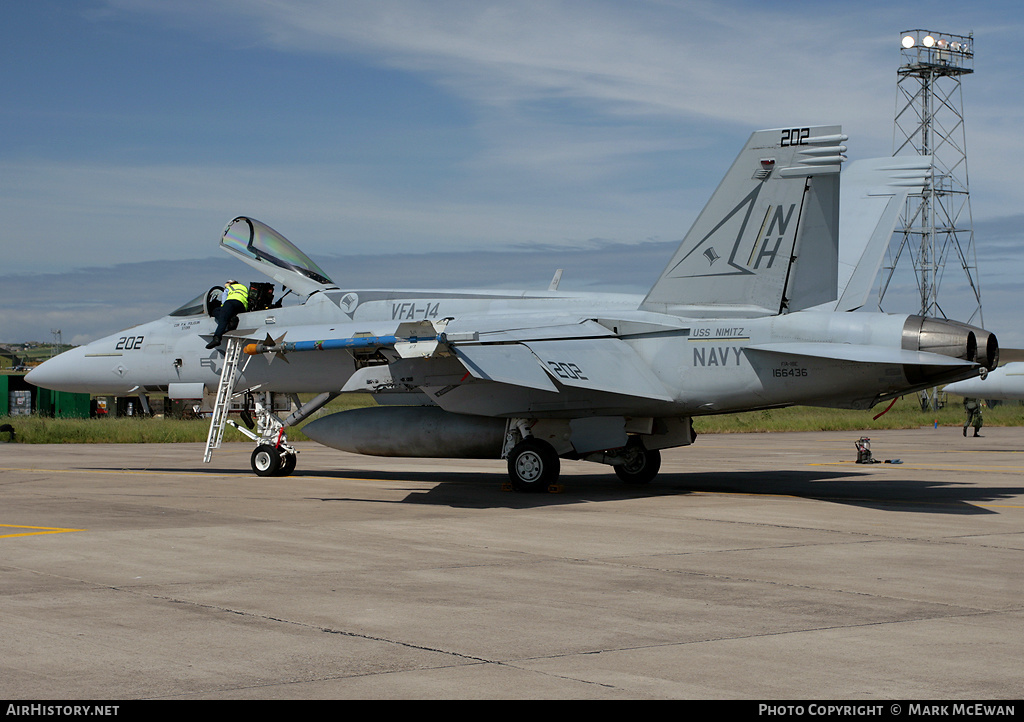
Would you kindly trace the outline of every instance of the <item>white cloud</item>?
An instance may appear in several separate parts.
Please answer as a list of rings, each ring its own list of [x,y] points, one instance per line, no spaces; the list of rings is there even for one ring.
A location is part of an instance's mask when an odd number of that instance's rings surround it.
[[[891,150],[899,30],[926,22],[954,32],[976,31],[977,74],[964,79],[973,217],[989,221],[1021,208],[1024,190],[1014,177],[1022,152],[1016,135],[1021,111],[1012,42],[1020,11],[936,1],[922,20],[916,8],[898,9],[880,1],[851,7],[804,3],[554,1],[384,0],[112,0],[90,20],[112,34],[138,27],[164,40],[171,32],[198,65],[233,62],[235,52],[258,50],[254,76],[273,74],[280,58],[307,58],[326,94],[332,92],[331,73],[358,73],[361,67],[388,68],[440,91],[434,100],[458,107],[465,125],[454,129],[420,128],[415,117],[403,118],[412,138],[399,148],[371,145],[371,133],[346,138],[345,149],[366,147],[357,160],[338,150],[330,131],[310,140],[335,154],[291,160],[288,133],[260,140],[275,146],[231,160],[203,161],[203,119],[223,116],[223,122],[274,115],[278,125],[304,133],[303,110],[278,97],[254,106],[225,97],[225,108],[184,108],[168,124],[188,119],[188,159],[161,154],[158,160],[125,161],[119,146],[48,158],[20,151],[0,156],[0,236],[8,270],[67,270],[90,265],[204,257],[213,253],[220,231],[234,215],[251,214],[278,229],[315,257],[366,252],[391,253],[396,265],[409,253],[475,251],[529,245],[580,247],[597,238],[620,243],[673,242],[680,239],[752,129],[798,123],[841,122],[848,134],[851,159],[888,154]],[[67,114],[107,118],[107,108],[74,107]],[[341,112],[357,116],[363,108],[341,105]],[[1021,260],[1010,251],[999,268]],[[363,122],[370,128],[383,119],[370,115]],[[402,157],[419,143],[425,153]],[[958,27],[966,16],[975,27]]]

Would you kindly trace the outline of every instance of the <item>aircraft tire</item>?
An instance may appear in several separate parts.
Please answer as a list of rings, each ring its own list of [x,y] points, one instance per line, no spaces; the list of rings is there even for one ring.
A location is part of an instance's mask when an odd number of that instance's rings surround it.
[[[282,465],[282,458],[281,454],[274,446],[267,444],[260,444],[253,452],[251,458],[251,467],[255,474],[259,476],[265,477],[278,475]]]
[[[625,464],[617,465],[613,467],[616,474],[624,483],[631,485],[641,485],[649,483],[656,477],[660,470],[661,456],[659,450],[648,450],[639,448]]]
[[[280,468],[278,472],[278,476],[290,476],[296,467],[297,459],[297,454],[284,454],[282,460]]]
[[[544,492],[557,481],[560,471],[560,460],[553,447],[546,442],[535,438],[527,438],[515,446],[508,456],[508,471],[512,487],[517,492]]]

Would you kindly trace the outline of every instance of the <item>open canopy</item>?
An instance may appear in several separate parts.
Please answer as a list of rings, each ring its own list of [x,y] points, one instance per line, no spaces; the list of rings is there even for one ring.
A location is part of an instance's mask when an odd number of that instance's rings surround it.
[[[334,283],[319,266],[289,241],[273,229],[257,220],[245,217],[238,217],[231,222],[224,231],[220,244],[222,248],[297,293],[305,295],[327,288],[336,287]]]

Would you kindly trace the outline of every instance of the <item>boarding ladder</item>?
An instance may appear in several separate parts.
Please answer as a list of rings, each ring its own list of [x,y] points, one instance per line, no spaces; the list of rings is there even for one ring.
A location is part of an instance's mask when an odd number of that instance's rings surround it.
[[[220,377],[217,395],[211,419],[211,423],[208,435],[204,459],[204,463],[209,463],[212,455],[212,450],[220,447],[230,408],[230,402],[237,376],[238,365],[245,339],[243,338],[228,337],[223,366]]]

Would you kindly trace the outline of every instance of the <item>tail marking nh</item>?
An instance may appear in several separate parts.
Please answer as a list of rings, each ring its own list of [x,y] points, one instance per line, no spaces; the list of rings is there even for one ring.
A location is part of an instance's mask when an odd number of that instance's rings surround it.
[[[759,268],[763,258],[769,258],[766,268],[771,268],[786,233],[789,223],[792,218],[796,204],[791,204],[788,212],[783,218],[783,207],[780,205],[775,208],[775,213],[772,217],[771,225],[765,235],[761,250],[753,266],[755,270]],[[777,239],[773,248],[769,252],[768,247],[773,231],[778,226],[779,227]],[[771,208],[769,208],[768,215],[771,215]]]

